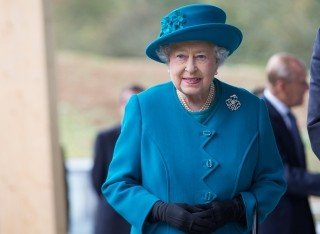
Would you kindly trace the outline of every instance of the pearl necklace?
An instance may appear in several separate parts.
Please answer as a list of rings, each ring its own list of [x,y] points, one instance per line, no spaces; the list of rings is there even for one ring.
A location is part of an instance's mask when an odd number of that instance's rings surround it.
[[[177,95],[181,103],[186,110],[190,112],[198,112],[203,111],[209,109],[210,106],[214,98],[215,94],[215,86],[212,81],[210,87],[209,94],[206,101],[202,107],[201,106],[200,110],[192,110],[188,105],[185,98],[183,97],[181,92],[177,89],[176,90]]]

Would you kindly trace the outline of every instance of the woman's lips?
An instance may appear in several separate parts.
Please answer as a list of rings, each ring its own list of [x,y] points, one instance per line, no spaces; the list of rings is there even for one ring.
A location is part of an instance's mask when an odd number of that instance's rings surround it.
[[[201,78],[182,78],[182,80],[188,84],[196,84],[200,82],[201,80]]]

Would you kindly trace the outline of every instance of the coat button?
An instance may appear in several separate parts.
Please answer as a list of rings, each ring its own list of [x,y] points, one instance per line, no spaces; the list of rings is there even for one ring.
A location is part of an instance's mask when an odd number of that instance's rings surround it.
[[[206,165],[208,168],[212,168],[213,166],[213,161],[210,159],[209,158],[206,162]]]
[[[210,131],[203,131],[203,135],[208,137],[212,135],[212,132]]]
[[[205,195],[205,200],[207,201],[211,201],[213,197],[212,193],[211,192],[207,192]]]

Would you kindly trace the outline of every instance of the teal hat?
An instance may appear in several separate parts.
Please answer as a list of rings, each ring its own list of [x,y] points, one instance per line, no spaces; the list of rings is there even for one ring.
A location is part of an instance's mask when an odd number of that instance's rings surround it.
[[[242,40],[242,34],[239,29],[231,25],[226,24],[226,15],[224,11],[216,6],[204,4],[193,4],[181,7],[172,11],[161,20],[161,30],[158,38],[149,44],[146,49],[146,55],[153,60],[163,63],[158,56],[156,51],[158,50],[160,46],[167,45],[174,43],[188,41],[207,41],[224,48],[228,50],[230,55],[238,48]]]

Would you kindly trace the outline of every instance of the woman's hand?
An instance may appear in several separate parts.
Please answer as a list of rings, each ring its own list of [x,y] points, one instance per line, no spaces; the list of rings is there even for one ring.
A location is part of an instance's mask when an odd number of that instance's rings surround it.
[[[176,203],[174,204],[184,209],[190,213],[195,213],[203,211],[207,209],[206,207],[205,209],[201,206],[203,205],[197,204],[199,205],[190,205],[186,203]]]
[[[196,211],[200,211],[201,209],[184,204],[174,204],[166,203],[161,201],[157,201],[154,205],[152,209],[149,214],[149,221],[154,222],[162,221],[187,233],[197,234],[204,233],[208,233],[212,232],[213,227],[211,222],[207,219],[203,219],[198,216]],[[192,210],[196,212],[192,213]],[[191,212],[187,211],[190,210]]]
[[[239,196],[232,200],[226,201],[214,201],[210,203],[202,205],[197,205],[196,208],[204,210],[196,213],[194,214],[201,218],[205,219],[211,222],[212,224],[213,229],[210,231],[212,232],[230,222],[238,222],[243,225],[247,224],[246,223],[246,217],[244,205],[241,197]]]

